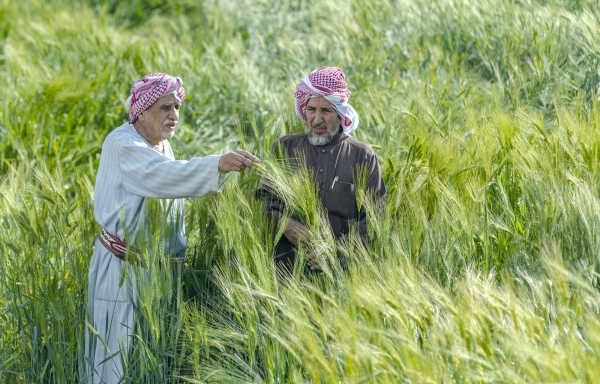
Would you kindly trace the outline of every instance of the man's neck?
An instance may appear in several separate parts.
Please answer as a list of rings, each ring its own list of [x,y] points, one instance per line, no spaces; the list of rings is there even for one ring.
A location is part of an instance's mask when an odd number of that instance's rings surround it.
[[[154,147],[157,150],[164,153],[164,141],[165,139],[158,140],[154,140],[148,137],[145,133],[145,132],[139,121],[139,120],[132,124],[137,133],[148,143]]]

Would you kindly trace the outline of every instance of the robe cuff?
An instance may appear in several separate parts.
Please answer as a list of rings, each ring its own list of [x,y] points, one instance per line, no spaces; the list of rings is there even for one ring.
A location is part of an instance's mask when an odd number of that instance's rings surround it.
[[[221,192],[223,188],[225,179],[226,177],[226,173],[222,172],[218,172],[218,179],[217,188],[217,192]]]
[[[218,171],[218,166],[221,156],[222,155],[209,155],[202,159],[208,161],[208,166],[210,170],[210,174],[207,179],[207,187],[208,185],[211,191],[207,193],[212,193],[221,192],[224,179],[224,174]]]
[[[209,156],[216,159],[217,182],[216,186],[217,184],[216,192],[221,192],[224,186],[224,183],[227,177],[228,172],[222,172],[218,171],[218,165],[222,156],[223,155],[213,155]]]

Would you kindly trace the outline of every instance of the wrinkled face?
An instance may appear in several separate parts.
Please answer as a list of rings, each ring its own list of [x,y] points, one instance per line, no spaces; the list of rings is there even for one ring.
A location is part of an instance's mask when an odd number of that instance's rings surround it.
[[[170,94],[157,99],[154,104],[138,115],[138,119],[134,124],[137,130],[143,138],[153,145],[157,145],[162,141],[173,136],[175,131],[175,128],[179,118],[179,111],[181,103],[174,94]]]
[[[309,141],[314,145],[326,145],[339,131],[340,123],[340,119],[337,113],[330,103],[322,96],[310,98],[305,111],[307,122],[307,129],[306,133],[309,134]]]

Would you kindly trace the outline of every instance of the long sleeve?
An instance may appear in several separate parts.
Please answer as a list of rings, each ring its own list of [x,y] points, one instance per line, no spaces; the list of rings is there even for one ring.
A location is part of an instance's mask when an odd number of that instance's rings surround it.
[[[381,170],[376,156],[373,154],[369,160],[369,168],[370,170],[366,187],[366,193],[373,196],[375,199],[380,200],[382,208],[386,193],[386,188],[383,179]],[[368,236],[367,225],[367,217],[364,208],[362,208],[360,213],[359,228],[359,233],[364,243],[367,243],[375,239]]]
[[[273,191],[266,180],[256,192],[257,198],[265,202],[267,213],[277,222],[283,215],[284,207],[284,203],[277,195],[276,191]],[[288,157],[287,153],[279,141],[271,148],[271,152],[274,157],[281,160]]]
[[[218,190],[219,177],[218,164],[221,156],[210,156],[202,158],[193,158],[189,161],[183,160],[172,160],[152,149],[142,143],[135,142],[133,143],[124,143],[119,149],[119,164],[123,177],[123,185],[128,192],[140,196],[152,198],[172,198],[199,197]]]

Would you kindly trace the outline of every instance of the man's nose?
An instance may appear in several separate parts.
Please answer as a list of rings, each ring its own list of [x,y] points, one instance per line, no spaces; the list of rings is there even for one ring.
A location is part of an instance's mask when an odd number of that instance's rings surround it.
[[[317,112],[313,120],[313,124],[317,125],[322,123],[323,121],[323,117],[321,113],[319,112]]]
[[[170,112],[170,116],[169,117],[176,121],[178,121],[179,115],[179,110],[175,108],[172,108]]]

